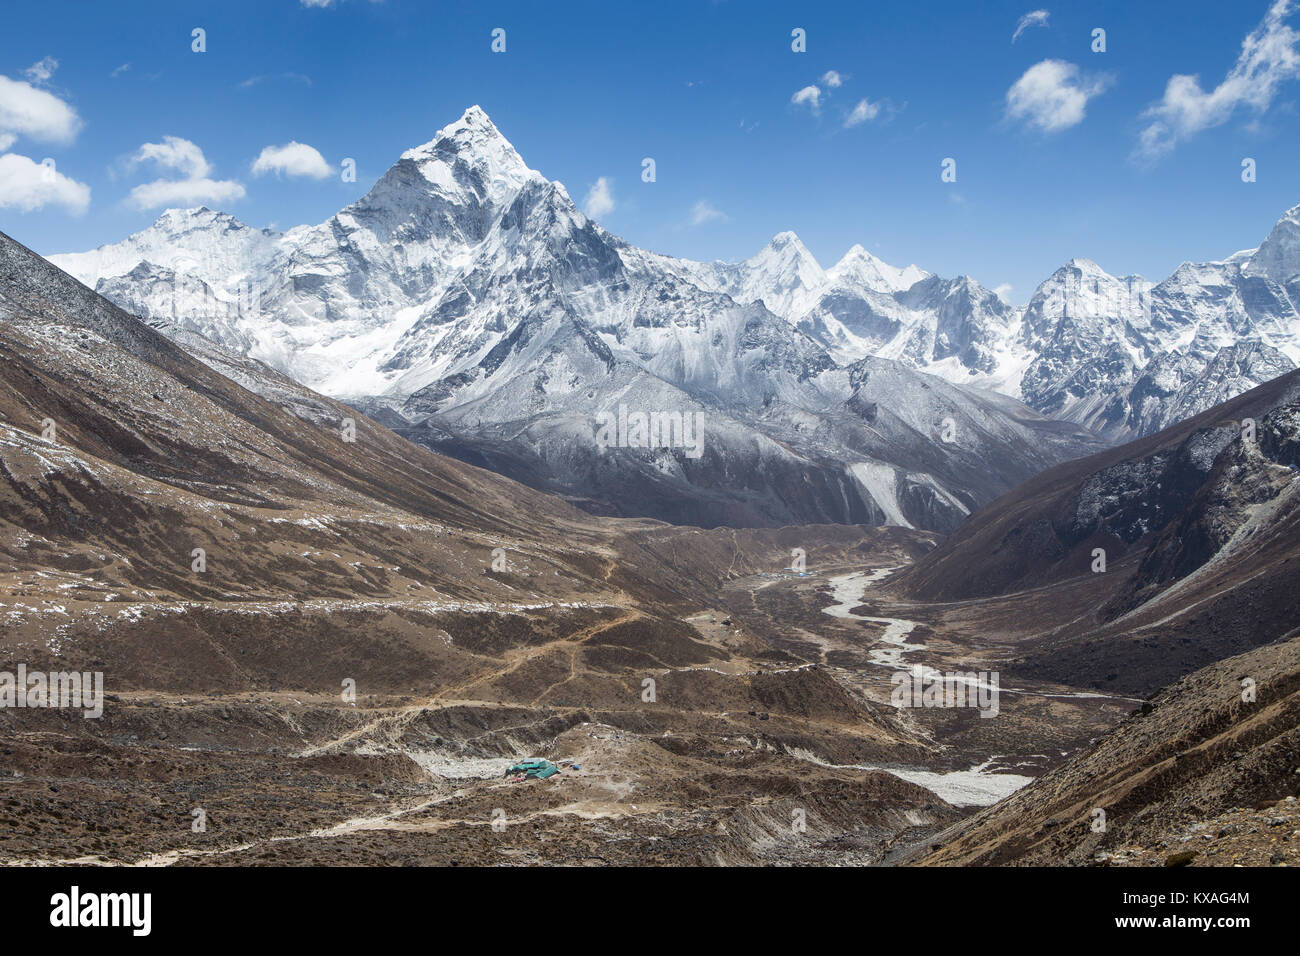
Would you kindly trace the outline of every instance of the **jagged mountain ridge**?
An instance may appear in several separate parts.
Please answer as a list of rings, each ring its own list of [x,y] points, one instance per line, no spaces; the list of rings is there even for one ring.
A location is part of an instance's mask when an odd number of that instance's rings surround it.
[[[804,522],[891,523],[950,531],[974,507],[1048,465],[1098,445],[1088,431],[1061,427],[1013,403],[972,395],[898,365],[887,392],[862,391],[870,371],[889,364],[878,357],[843,366],[813,337],[756,301],[737,300],[772,283],[767,270],[675,261],[634,248],[581,214],[563,186],[530,169],[481,110],[474,108],[422,146],[406,152],[366,196],[321,225],[276,233],[250,229],[223,212],[165,213],[154,226],[123,244],[53,260],[125,308],[171,329],[199,333],[221,346],[267,363],[308,386],[352,401],[417,441],[567,496],[592,511],[653,516],[697,524],[781,525]],[[702,417],[707,442],[698,456],[678,448],[600,447],[597,418],[622,408]],[[859,250],[841,271],[895,289],[921,274],[890,269]]]
[[[1286,212],[1262,246],[1215,263],[1185,263],[1159,284],[1137,276],[1113,277],[1090,259],[1074,258],[1042,283],[1024,308],[1013,308],[966,275],[947,280],[908,266],[879,279],[880,265],[861,272],[846,265],[861,247],[824,272],[793,234],[781,234],[755,258],[730,268],[748,281],[719,281],[742,299],[753,296],[804,330],[843,363],[868,355],[892,358],[956,382],[991,388],[1018,399],[1043,414],[1089,426],[1115,442],[1151,434],[1293,369],[1300,360],[1300,317],[1295,304],[1300,286],[1300,206]],[[768,276],[769,289],[755,292],[754,272]]]
[[[1185,264],[1163,282],[1110,275],[1089,259],[1073,259],[1041,284],[1024,309],[1011,307],[967,276],[944,280],[912,265],[898,270],[856,245],[834,266],[824,270],[793,233],[781,233],[754,257],[739,263],[700,263],[646,252],[613,237],[577,211],[564,188],[531,169],[476,106],[425,145],[407,151],[364,198],[321,225],[280,233],[251,229],[222,212],[169,210],[151,227],[119,244],[52,260],[133,312],[190,326],[221,344],[265,361],[310,386],[346,398],[381,395],[393,401],[457,374],[496,346],[512,321],[485,285],[512,270],[517,294],[541,295],[556,257],[572,270],[553,290],[617,348],[619,327],[668,328],[737,306],[761,305],[806,333],[839,365],[877,356],[1018,398],[1042,414],[1083,424],[1117,441],[1149,434],[1287,371],[1300,359],[1300,323],[1293,300],[1300,283],[1300,206],[1284,214],[1261,247],[1213,263]],[[641,335],[633,351],[657,354],[665,336]],[[258,291],[252,309],[239,302],[241,283]],[[696,357],[672,357],[676,373]]]

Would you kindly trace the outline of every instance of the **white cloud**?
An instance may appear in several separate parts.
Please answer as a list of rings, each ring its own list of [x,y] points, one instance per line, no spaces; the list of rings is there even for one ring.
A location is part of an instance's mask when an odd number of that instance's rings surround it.
[[[1294,10],[1293,0],[1275,0],[1261,23],[1244,39],[1237,61],[1221,83],[1210,92],[1202,91],[1198,76],[1178,74],[1170,77],[1162,100],[1142,115],[1150,121],[1140,134],[1137,155],[1146,160],[1153,160],[1170,151],[1180,142],[1203,130],[1225,123],[1239,107],[1246,107],[1260,114],[1270,106],[1282,84],[1300,75],[1300,34],[1284,22]]]
[[[599,177],[595,183],[590,188],[583,201],[583,211],[589,218],[598,219],[612,213],[616,206],[612,191],[611,181],[606,177]]]
[[[48,82],[58,68],[60,62],[52,56],[46,56],[23,72],[30,82],[36,85],[43,85]]]
[[[27,157],[15,154],[0,155],[0,208],[14,208],[21,212],[30,212],[48,205],[60,205],[76,215],[84,213],[88,206],[91,192],[88,186],[63,175],[49,165],[38,163]]]
[[[192,142],[176,136],[165,136],[163,143],[147,143],[142,145],[133,158],[132,163],[153,162],[165,169],[171,169],[183,173],[189,178],[200,178],[205,176],[212,170],[200,148]]]
[[[715,207],[706,200],[702,199],[694,204],[691,212],[690,225],[697,226],[716,221],[725,222],[728,218],[725,213]]]
[[[159,180],[135,187],[130,194],[129,201],[139,209],[144,210],[166,207],[190,207],[208,202],[221,203],[242,199],[246,191],[240,183],[232,181],[215,181],[208,178],[178,180]]]
[[[1024,31],[1034,26],[1047,26],[1050,15],[1049,11],[1045,9],[1040,9],[1024,14],[1019,20],[1011,41],[1014,44]]]
[[[131,63],[127,62],[114,69],[110,74],[110,78],[115,78],[131,69]]]
[[[809,85],[799,90],[792,96],[791,101],[795,106],[808,105],[813,112],[817,114],[820,110],[821,100],[821,90],[815,85]]]
[[[837,88],[843,85],[844,79],[841,74],[834,70],[829,70],[821,77],[821,83],[829,88]]]
[[[1004,283],[997,286],[992,290],[995,295],[1006,304],[1011,304],[1010,296],[1013,290],[1013,286],[1008,283]]]
[[[1061,60],[1044,60],[1031,67],[1008,90],[1006,96],[1006,114],[1009,119],[1019,119],[1045,132],[1055,132],[1075,126],[1084,120],[1088,101],[1103,92],[1111,83],[1107,76],[1083,77],[1076,65]]]
[[[319,151],[309,145],[292,141],[282,146],[266,146],[252,165],[252,173],[256,176],[272,173],[317,179],[323,179],[332,175],[333,170]]]
[[[180,179],[161,179],[135,187],[130,193],[129,201],[139,209],[150,209],[165,206],[190,206],[206,202],[220,203],[240,199],[245,195],[245,188],[236,181],[215,181],[208,177],[212,168],[199,147],[192,142],[179,137],[165,136],[162,143],[147,143],[142,145],[132,159],[132,165],[150,161],[163,169],[179,172],[184,176]]]
[[[845,119],[843,124],[844,128],[850,128],[875,119],[879,115],[883,104],[870,102],[864,98],[858,103]]]
[[[25,136],[38,141],[66,144],[74,140],[82,124],[75,110],[49,92],[38,89],[27,83],[0,76],[0,136],[9,136],[11,144],[16,136]]]

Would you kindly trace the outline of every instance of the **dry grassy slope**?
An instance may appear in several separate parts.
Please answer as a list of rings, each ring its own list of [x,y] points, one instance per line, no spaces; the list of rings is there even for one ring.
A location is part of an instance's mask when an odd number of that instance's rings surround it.
[[[337,687],[340,670],[369,678],[372,690],[408,689],[438,661],[440,614],[503,612],[548,633],[547,614],[580,627],[585,605],[600,607],[631,600],[603,578],[613,554],[610,531],[556,499],[419,449],[347,408],[281,380],[276,386],[314,412],[316,423],[300,419],[220,375],[11,240],[0,235],[0,596],[0,633],[8,659],[98,661],[120,687],[223,691],[255,687]],[[465,676],[484,655],[470,648],[448,672]],[[337,423],[349,415],[357,420],[357,442],[344,443]],[[497,546],[507,549],[508,571],[489,571]],[[192,549],[206,550],[206,571],[192,570]],[[52,441],[40,435],[46,417],[58,429]]]
[[[0,528],[0,573],[14,597],[165,602],[176,598],[226,601],[411,599],[519,603],[610,600],[620,596],[620,584],[608,582],[616,553],[609,528],[550,496],[418,448],[346,407],[310,392],[255,362],[225,368],[275,401],[269,402],[213,370],[6,236],[0,235]],[[507,549],[508,572],[487,573],[497,546]],[[348,416],[357,420],[356,442],[344,442],[339,423]],[[191,570],[191,550],[207,551],[207,571]],[[40,435],[46,418],[58,429],[52,441]],[[199,351],[216,365],[221,355]]]
[[[941,846],[918,860],[928,865],[1083,864],[1103,862],[1162,862],[1178,853],[1196,851],[1195,863],[1231,863],[1250,843],[1261,840],[1274,844],[1263,863],[1277,856],[1293,865],[1300,863],[1300,839],[1284,840],[1291,828],[1269,835],[1273,819],[1268,806],[1300,793],[1300,637],[1291,637],[1201,669],[1167,688],[1086,751],[1005,800],[957,825],[937,841]],[[1259,812],[1253,833],[1249,823],[1211,829],[1201,824],[1236,808]],[[1242,700],[1244,678],[1254,680],[1258,698],[1251,704]],[[1093,830],[1094,809],[1105,810],[1105,832]]]

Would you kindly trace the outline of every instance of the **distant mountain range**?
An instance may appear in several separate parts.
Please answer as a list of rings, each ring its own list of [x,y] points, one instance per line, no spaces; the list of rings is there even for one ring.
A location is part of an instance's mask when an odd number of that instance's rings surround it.
[[[858,246],[824,270],[793,233],[782,233],[751,259],[732,264],[675,259],[632,247],[582,214],[563,187],[528,167],[482,110],[474,107],[426,144],[407,151],[365,196],[324,223],[280,232],[256,230],[211,209],[173,210],[121,243],[50,259],[104,296],[172,336],[199,334],[227,352],[260,360],[298,382],[351,404],[421,444],[565,496],[587,510],[712,526],[833,522],[895,524],[950,532],[974,509],[1051,465],[1165,427],[1294,368],[1300,356],[1300,206],[1286,214],[1259,249],[1215,263],[1185,265],[1162,283],[1110,276],[1089,260],[1072,260],[1041,285],[1025,308],[1012,307],[968,277],[944,279],[913,266],[895,269]],[[671,435],[639,441],[635,426],[613,445],[599,436],[601,418],[622,413],[631,421],[701,421],[705,440],[693,454]]]

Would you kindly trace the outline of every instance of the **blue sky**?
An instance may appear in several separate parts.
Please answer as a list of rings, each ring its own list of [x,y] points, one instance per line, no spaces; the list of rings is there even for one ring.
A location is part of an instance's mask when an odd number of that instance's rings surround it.
[[[701,259],[747,257],[780,230],[794,229],[825,266],[857,242],[890,263],[972,276],[1018,301],[1071,256],[1088,256],[1113,273],[1163,278],[1181,261],[1218,258],[1261,241],[1280,214],[1300,201],[1300,0],[1112,3],[1000,2],[819,3],[711,2],[439,2],[344,0],[313,8],[298,0],[84,3],[7,4],[0,59],[0,228],[42,253],[77,251],[119,239],[155,220],[163,205],[210,205],[257,226],[317,223],[363,193],[399,155],[479,103],[532,167],[564,183],[579,202],[603,176],[613,205],[596,217],[610,230],[652,250]],[[311,146],[330,168],[314,178],[307,153],[267,160],[280,171],[253,173],[262,150],[294,142]],[[356,160],[357,182],[344,183],[337,172],[344,157]],[[941,183],[941,160],[956,159],[957,182]],[[642,158],[656,159],[656,182],[641,182]],[[506,52],[492,53],[492,29],[506,29]],[[191,52],[195,27],[206,30],[206,53]],[[791,50],[793,29],[806,30],[806,53]],[[1245,157],[1256,160],[1257,181],[1241,181]],[[1096,27],[1106,29],[1106,52],[1091,51]],[[54,177],[32,174],[46,156],[54,161]],[[1254,30],[1253,58],[1242,46]]]

